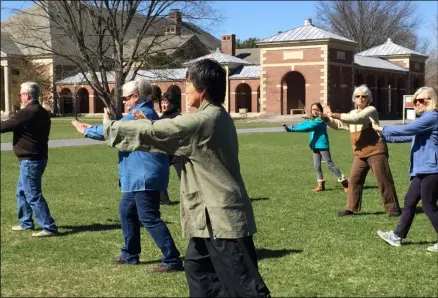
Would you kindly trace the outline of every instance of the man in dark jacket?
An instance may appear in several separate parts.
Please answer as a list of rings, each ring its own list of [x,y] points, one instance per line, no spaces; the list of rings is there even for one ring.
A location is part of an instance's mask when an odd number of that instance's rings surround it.
[[[21,85],[20,93],[21,102],[26,106],[8,120],[1,122],[0,133],[13,132],[13,150],[19,160],[20,166],[20,172],[16,191],[19,225],[11,227],[13,231],[20,231],[31,230],[35,227],[32,217],[32,212],[34,213],[36,221],[43,228],[41,232],[32,233],[32,236],[38,237],[52,236],[58,234],[58,229],[51,215],[46,201],[42,193],[42,176],[47,164],[48,154],[48,142],[51,124],[50,115],[39,103],[40,88],[39,85],[33,82],[26,82]]]

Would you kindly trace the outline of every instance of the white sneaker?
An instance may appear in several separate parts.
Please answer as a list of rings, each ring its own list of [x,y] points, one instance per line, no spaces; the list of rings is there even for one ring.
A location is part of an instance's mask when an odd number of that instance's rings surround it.
[[[43,237],[54,236],[57,234],[48,231],[46,230],[41,230],[43,231],[32,233],[33,238],[34,237]]]
[[[427,248],[428,251],[434,252],[438,252],[438,242],[432,246]]]
[[[382,239],[391,245],[399,247],[401,244],[402,239],[393,233],[393,231],[385,232],[378,230],[377,233]]]
[[[32,229],[27,229],[22,227],[21,225],[16,225],[18,226],[13,226],[12,229],[12,231],[23,231],[30,230]]]

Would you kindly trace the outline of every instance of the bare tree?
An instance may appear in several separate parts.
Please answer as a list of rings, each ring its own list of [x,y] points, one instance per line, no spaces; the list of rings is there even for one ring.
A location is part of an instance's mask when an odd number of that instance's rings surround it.
[[[90,85],[94,91],[96,97],[100,98],[110,110],[113,118],[120,119],[122,111],[121,87],[126,80],[133,79],[141,68],[157,53],[166,53],[179,46],[184,42],[183,37],[176,34],[167,34],[166,28],[169,24],[174,27],[174,31],[181,30],[178,25],[165,17],[173,9],[178,9],[187,21],[198,25],[197,30],[208,27],[219,19],[219,13],[212,8],[209,2],[203,1],[159,1],[121,0],[88,1],[78,0],[74,1],[62,0],[50,1],[34,1],[32,8],[16,11],[15,15],[8,20],[2,23],[2,29],[12,37],[15,43],[24,47],[36,55],[52,54],[58,60],[71,65],[73,69],[79,69],[84,79],[84,83]],[[110,94],[109,81],[114,82],[114,94]]]
[[[434,43],[431,50],[428,54],[429,58],[426,60],[425,69],[425,85],[427,86],[434,87],[438,92],[438,13],[432,21],[432,36],[434,36]]]
[[[418,29],[420,22],[417,12],[417,4],[412,1],[318,1],[315,6],[317,11],[317,16],[316,20],[319,25],[327,30],[358,42],[358,51],[362,51],[381,44],[390,38],[396,43],[417,51],[426,52],[429,41],[424,39],[420,39],[414,32]]]

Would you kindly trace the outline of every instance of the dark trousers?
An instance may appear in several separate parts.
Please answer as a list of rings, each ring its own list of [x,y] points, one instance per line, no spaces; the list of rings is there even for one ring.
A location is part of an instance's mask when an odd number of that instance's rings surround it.
[[[185,272],[189,288],[190,297],[270,297],[269,291],[258,271],[257,258],[252,236],[235,239],[214,239],[210,233],[210,238],[190,238],[184,261]]]
[[[173,239],[166,225],[160,217],[160,212],[159,191],[137,191],[124,193],[120,203],[120,216],[122,229],[125,242],[124,246],[121,250],[121,257],[130,264],[139,264],[139,255],[141,251],[140,234],[141,223],[143,224],[156,245],[161,251],[163,255],[161,260],[164,265],[171,267],[180,267],[182,263],[180,258],[180,254],[176,247]]]
[[[428,217],[434,228],[438,236],[438,208],[437,204],[438,198],[438,174],[426,174],[424,175],[419,175],[412,178],[410,186],[405,196],[403,211],[399,222],[394,232],[398,236],[402,238],[406,238],[415,216],[416,206],[421,199],[423,210]]]
[[[182,158],[179,156],[169,156],[170,164],[170,165],[174,167],[178,176],[179,180],[181,180],[182,162]],[[160,191],[160,202],[165,203],[169,203],[170,201],[167,189],[165,190]]]
[[[355,157],[353,163],[350,173],[348,184],[347,204],[346,209],[350,211],[360,211],[362,199],[363,188],[366,177],[370,169],[371,169],[376,178],[386,213],[400,211],[399,203],[397,196],[391,171],[389,165],[387,154],[378,154],[367,158],[359,158]]]

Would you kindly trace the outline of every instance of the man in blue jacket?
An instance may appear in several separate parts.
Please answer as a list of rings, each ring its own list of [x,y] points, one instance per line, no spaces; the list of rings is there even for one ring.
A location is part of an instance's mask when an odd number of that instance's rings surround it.
[[[121,264],[139,264],[139,255],[141,251],[140,238],[140,222],[144,225],[157,246],[163,254],[161,265],[151,271],[156,272],[170,272],[183,270],[180,254],[166,225],[160,217],[160,191],[167,189],[169,178],[169,160],[167,154],[149,153],[139,151],[129,152],[119,152],[118,170],[122,195],[119,208],[122,228],[125,243],[120,256],[112,259],[113,262]],[[143,113],[149,120],[158,120],[159,118],[152,106],[152,86],[144,79],[140,78],[124,84],[122,88],[123,103],[128,109],[128,114],[121,119],[121,121],[134,120],[134,111]],[[80,133],[89,138],[104,140],[103,125],[94,126],[74,121],[72,123]]]

